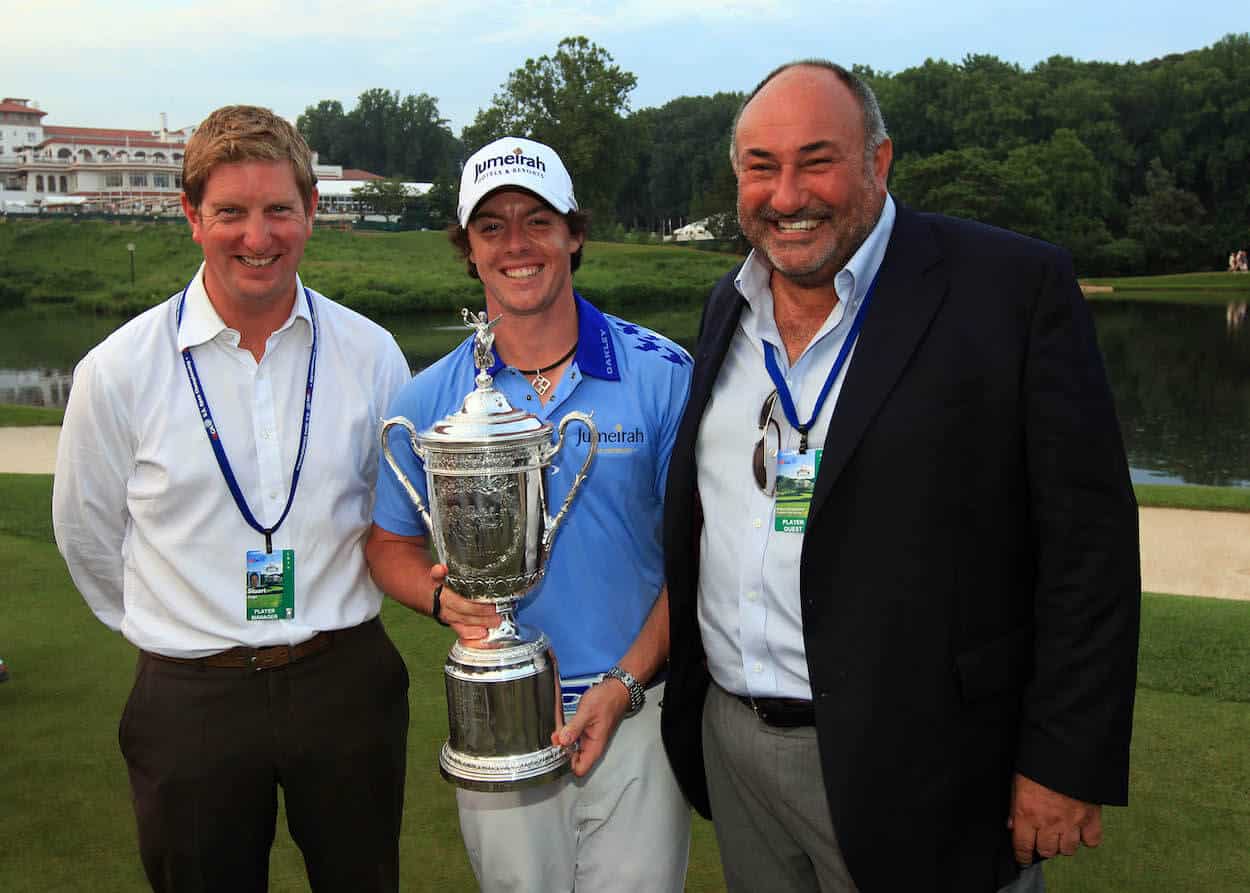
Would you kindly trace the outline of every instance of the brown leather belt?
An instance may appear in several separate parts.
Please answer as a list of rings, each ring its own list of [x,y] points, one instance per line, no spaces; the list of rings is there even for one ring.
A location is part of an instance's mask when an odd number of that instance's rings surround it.
[[[785,698],[753,698],[748,695],[738,695],[733,696],[752,709],[761,722],[776,728],[796,728],[815,725],[814,707],[811,701]]]
[[[147,651],[143,653],[154,659],[167,662],[211,668],[264,670],[282,667],[328,650],[333,645],[336,634],[345,631],[322,631],[305,641],[292,646],[282,645],[258,648],[240,646],[200,658],[186,658],[169,656]]]

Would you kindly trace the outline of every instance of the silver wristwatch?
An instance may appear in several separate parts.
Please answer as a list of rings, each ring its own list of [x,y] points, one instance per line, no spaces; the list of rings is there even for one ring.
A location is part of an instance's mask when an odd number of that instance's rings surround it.
[[[604,674],[604,679],[613,678],[618,680],[624,684],[628,692],[629,702],[625,716],[632,716],[638,713],[644,705],[646,696],[644,687],[632,674],[618,666],[614,666]]]

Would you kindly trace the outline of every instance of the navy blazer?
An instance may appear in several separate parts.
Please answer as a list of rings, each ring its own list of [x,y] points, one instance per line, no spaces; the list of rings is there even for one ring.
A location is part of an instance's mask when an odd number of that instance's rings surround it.
[[[1125,804],[1140,608],[1137,514],[1121,437],[1090,317],[1066,251],[1007,231],[899,207],[874,295],[824,443],[800,564],[801,611],[824,781],[832,820],[849,869],[861,891],[929,890],[994,891],[1016,875],[1006,818],[1014,771],[1083,801]],[[720,280],[707,301],[696,350],[691,394],[670,464],[664,532],[670,607],[671,664],[662,713],[663,740],[679,781],[697,811],[709,815],[700,734],[702,706],[709,680],[696,614],[700,524],[694,449],[701,419],[745,303],[733,283],[735,272]],[[744,445],[742,486],[748,486],[748,445]]]

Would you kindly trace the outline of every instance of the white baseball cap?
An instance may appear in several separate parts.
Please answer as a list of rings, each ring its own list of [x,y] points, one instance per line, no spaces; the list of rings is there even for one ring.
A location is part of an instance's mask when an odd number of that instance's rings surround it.
[[[557,153],[546,145],[525,138],[507,137],[486,145],[473,154],[464,165],[459,193],[457,216],[462,227],[466,227],[476,207],[489,193],[504,187],[518,187],[539,196],[561,214],[578,209],[570,176]]]

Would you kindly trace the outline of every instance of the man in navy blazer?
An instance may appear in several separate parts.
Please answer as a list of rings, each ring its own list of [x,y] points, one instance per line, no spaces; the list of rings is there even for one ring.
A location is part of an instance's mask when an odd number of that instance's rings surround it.
[[[740,224],[755,251],[713,289],[703,314],[690,399],[670,465],[665,526],[672,662],[662,714],[665,745],[685,794],[715,825],[730,890],[987,891],[1041,887],[1039,859],[1101,843],[1101,805],[1126,803],[1140,599],[1137,514],[1119,430],[1090,318],[1066,251],[1006,231],[902,207],[886,191],[892,150],[875,98],[862,80],[831,62],[807,61],[781,67],[762,82],[738,113],[732,148]]]

